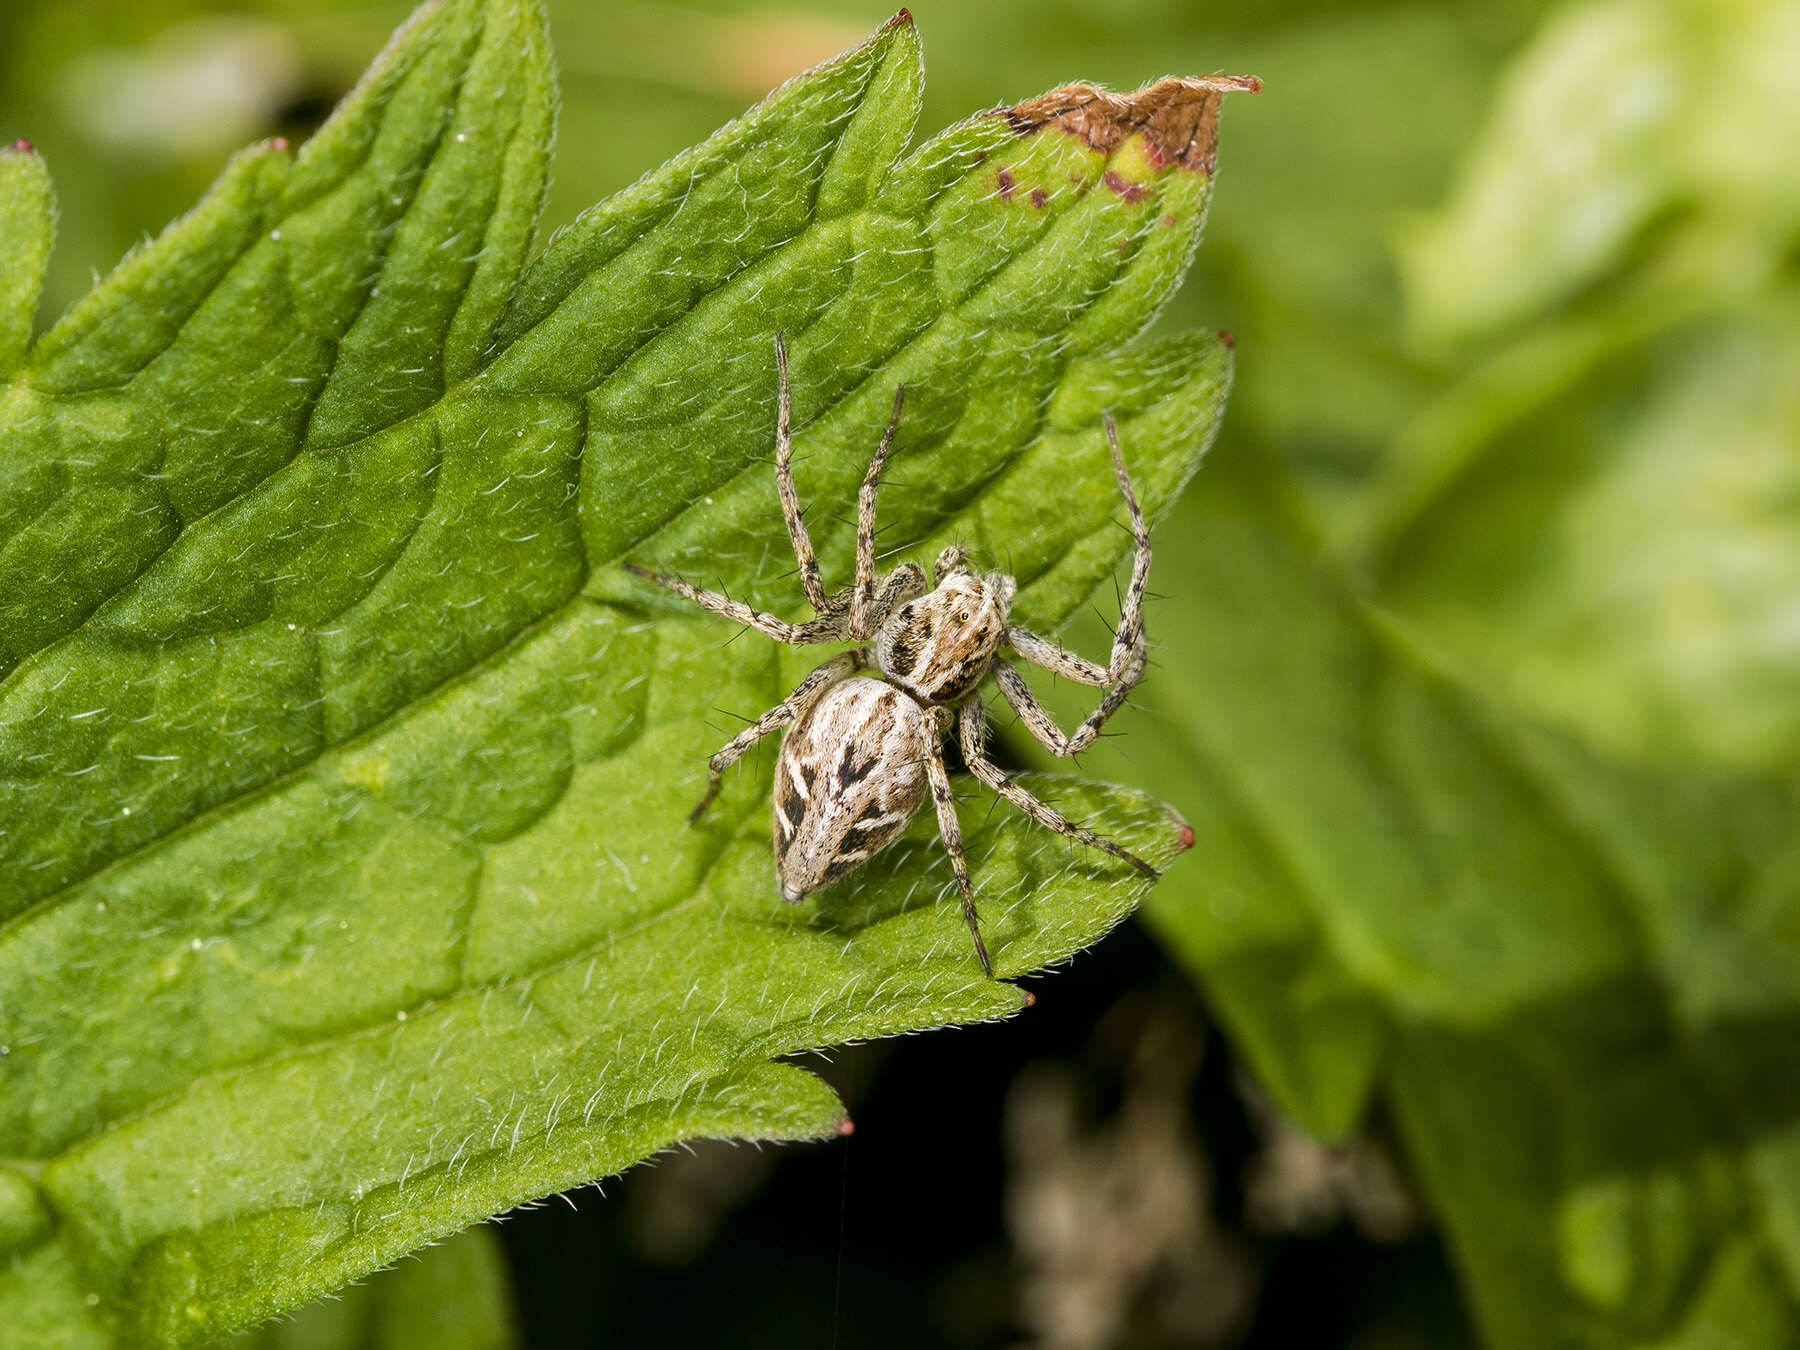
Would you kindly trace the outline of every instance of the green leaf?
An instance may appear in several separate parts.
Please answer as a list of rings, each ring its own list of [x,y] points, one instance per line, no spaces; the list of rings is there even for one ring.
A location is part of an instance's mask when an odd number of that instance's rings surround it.
[[[847,576],[851,532],[830,513],[853,496],[898,382],[909,392],[882,516],[896,543],[961,541],[1020,578],[1020,620],[1053,629],[1114,569],[1127,542],[1098,419],[1112,408],[1145,505],[1164,508],[1196,468],[1230,383],[1227,344],[1194,335],[1126,349],[1178,283],[1195,247],[1211,184],[1218,88],[1188,82],[1106,99],[1078,87],[955,126],[905,156],[921,80],[916,34],[898,20],[567,227],[531,262],[554,101],[541,14],[531,0],[452,0],[421,10],[338,113],[297,155],[274,143],[239,156],[198,209],[132,257],[39,341],[0,399],[0,1154],[0,1231],[12,1256],[0,1311],[34,1345],[197,1346],[306,1302],[491,1213],[614,1172],[685,1137],[809,1138],[832,1133],[842,1110],[823,1083],[775,1058],[810,1046],[1016,1012],[1020,991],[980,977],[929,822],[815,906],[784,907],[770,882],[767,769],[746,768],[700,829],[684,825],[721,731],[712,710],[760,713],[810,666],[627,576],[624,557],[683,571],[789,613],[799,601],[770,473],[776,331],[793,351],[797,467],[827,572]],[[1134,873],[1008,816],[969,813],[968,848],[996,970],[1011,976],[1063,959],[1116,924],[1147,889]],[[1181,847],[1168,811],[1128,791],[1055,778],[1038,789],[1158,863]]]
[[[1482,431],[1478,453],[1385,543],[1383,598],[1486,687],[1618,755],[1661,762],[1777,772],[1800,757],[1800,587],[1800,296],[1790,291],[1696,316],[1602,353],[1576,378]]]
[[[1776,771],[1800,753],[1800,645],[1796,645],[1796,505],[1800,500],[1795,369],[1800,355],[1800,300],[1786,264],[1800,235],[1800,168],[1780,169],[1800,144],[1800,109],[1774,74],[1800,61],[1800,5],[1759,1],[1729,11],[1668,0],[1618,0],[1579,7],[1552,21],[1510,75],[1459,192],[1405,252],[1413,326],[1430,334],[1508,339],[1403,431],[1369,491],[1356,553],[1389,602],[1484,686],[1622,756]]]
[[[1604,759],[1563,735],[1523,721],[1437,667],[1384,614],[1352,601],[1295,515],[1285,484],[1266,461],[1238,454],[1212,464],[1158,546],[1160,567],[1208,581],[1149,615],[1163,658],[1153,695],[1156,724],[1095,753],[1088,767],[1149,783],[1179,805],[1196,833],[1195,859],[1168,877],[1146,907],[1151,924],[1201,976],[1234,1038],[1286,1111],[1323,1136],[1354,1129],[1377,1092],[1390,1103],[1417,1174],[1449,1232],[1488,1340],[1496,1346],[1788,1345],[1800,1330],[1800,1102],[1788,1067],[1800,1022],[1800,778],[1671,773]]]
[[[1480,126],[1495,64],[1493,33],[1501,18],[1489,8],[1399,4],[1334,6],[1314,15],[1291,4],[1261,7],[1253,36],[1222,34],[1199,47],[1229,66],[1256,70],[1274,94],[1232,108],[1229,187],[1209,216],[1206,248],[1177,307],[1224,317],[1251,359],[1240,368],[1227,435],[1278,445],[1320,507],[1334,507],[1383,455],[1395,428],[1441,385],[1441,372],[1406,354],[1391,248],[1396,216],[1432,206],[1441,196],[1468,139]],[[1185,8],[1216,23],[1216,5]]]
[[[233,1350],[511,1350],[518,1340],[504,1255],[490,1228],[476,1228],[456,1236],[327,1299],[305,1306],[286,1318],[230,1338],[222,1344]],[[98,1350],[116,1343],[96,1302],[90,1309],[79,1275],[62,1246],[51,1244],[11,1259],[0,1273],[0,1300],[9,1315],[8,1344]],[[0,1232],[0,1243],[13,1235]]]
[[[1800,9],[1790,0],[1753,0],[1724,7],[1701,0],[1594,0],[1560,10],[1504,79],[1488,126],[1476,142],[1453,200],[1443,211],[1416,223],[1401,251],[1412,325],[1432,342],[1461,341],[1513,325],[1602,281],[1625,263],[1659,221],[1731,220],[1745,231],[1737,244],[1749,256],[1780,247],[1800,220],[1800,119],[1792,94],[1791,74],[1800,58]]]

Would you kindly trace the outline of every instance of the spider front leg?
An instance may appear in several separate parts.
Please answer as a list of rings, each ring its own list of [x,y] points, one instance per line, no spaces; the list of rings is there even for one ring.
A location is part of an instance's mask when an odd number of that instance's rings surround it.
[[[1065,735],[1049,713],[1038,700],[1016,667],[1001,658],[993,662],[993,673],[1005,699],[1020,717],[1030,734],[1059,758],[1074,756],[1089,748],[1098,737],[1106,721],[1126,702],[1146,667],[1141,651],[1118,683],[1109,687],[1096,707],[1072,735]]]
[[[895,436],[904,400],[905,386],[901,384],[896,390],[890,417],[859,491],[855,575],[851,596],[849,630],[853,640],[861,641],[873,636],[878,623],[876,616],[877,596],[875,577],[875,545],[876,503],[881,473]]]
[[[782,335],[776,334],[775,343],[778,378],[778,410],[775,465],[778,494],[791,543],[797,559],[802,587],[809,605],[820,615],[841,614],[845,607],[843,601],[826,593],[817,560],[801,511],[791,469],[791,401],[787,350]]]
[[[624,563],[626,570],[664,586],[708,610],[724,615],[777,641],[792,645],[803,645],[846,640],[845,621],[841,615],[833,614],[801,624],[791,624],[737,601],[722,593],[698,588],[681,579],[630,563]]]
[[[711,757],[708,764],[708,785],[704,796],[688,817],[690,824],[697,822],[719,793],[724,772],[764,737],[799,717],[829,685],[854,673],[866,664],[866,652],[861,649],[836,656],[817,667],[804,678],[786,700],[767,711],[754,723]]]
[[[951,786],[940,748],[929,759],[926,766],[943,843],[950,858],[961,899],[963,915],[972,937],[983,972],[990,979],[993,973],[990,958],[980,931],[978,917]],[[946,708],[939,712],[940,719],[951,716]],[[949,721],[940,720],[940,727],[947,732]]]
[[[1019,626],[1008,627],[1006,641],[1023,659],[1081,684],[1108,689],[1101,701],[1073,735],[1065,735],[1034,696],[1018,670],[1005,661],[996,662],[995,674],[1004,696],[1025,723],[1033,736],[1059,757],[1078,754],[1093,743],[1107,719],[1125,702],[1146,668],[1143,604],[1152,554],[1147,527],[1124,464],[1113,420],[1109,412],[1103,417],[1115,474],[1128,510],[1135,543],[1133,562],[1108,667],[1103,668]]]
[[[960,747],[969,770],[978,780],[1036,821],[1065,836],[1101,850],[1128,863],[1152,880],[1160,875],[1157,869],[1113,841],[1076,824],[1017,784],[985,756],[986,721],[984,709],[979,697],[972,697],[962,705],[960,717]]]

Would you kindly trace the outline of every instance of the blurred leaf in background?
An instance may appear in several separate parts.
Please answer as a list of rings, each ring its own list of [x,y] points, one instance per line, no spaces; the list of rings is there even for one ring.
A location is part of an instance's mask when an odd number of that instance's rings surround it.
[[[1668,762],[1778,770],[1800,757],[1800,285],[1794,264],[1800,231],[1800,5],[1781,0],[1725,4],[1625,0],[1574,7],[1558,15],[1509,74],[1448,206],[1412,229],[1403,256],[1411,325],[1420,344],[1467,352],[1467,376],[1403,433],[1370,496],[1360,549],[1386,600],[1471,671],[1527,708],[1623,754]]]
[[[1792,1069],[1800,1042],[1800,437],[1793,152],[1800,143],[1800,6],[1622,3],[1559,8],[1507,70],[1442,207],[1392,231],[1404,287],[1387,293],[1401,324],[1388,329],[1424,394],[1380,407],[1369,473],[1333,500],[1296,437],[1234,419],[1158,562],[1197,581],[1151,615],[1164,658],[1135,729],[1091,757],[1091,768],[1157,786],[1188,813],[1209,866],[1172,879],[1150,918],[1202,975],[1228,1024],[1286,1110],[1326,1136],[1351,1130],[1377,1094],[1389,1101],[1426,1190],[1452,1232],[1484,1330],[1496,1346],[1790,1345],[1800,1329],[1800,1105]],[[1244,391],[1263,354],[1246,341]]]

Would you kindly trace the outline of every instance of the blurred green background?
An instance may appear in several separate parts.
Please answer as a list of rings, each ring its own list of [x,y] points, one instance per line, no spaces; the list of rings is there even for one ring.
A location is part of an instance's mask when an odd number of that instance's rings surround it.
[[[626,1179],[614,1200],[507,1229],[528,1344],[710,1343],[732,1343],[1186,1345],[1778,1346],[1800,1344],[1800,298],[1800,4],[1761,0],[1472,0],[1438,4],[1308,0],[920,0],[928,129],[1076,78],[1129,88],[1170,72],[1257,73],[1266,92],[1227,101],[1216,200],[1196,268],[1161,325],[1229,329],[1238,340],[1238,382],[1219,443],[1189,495],[1157,528],[1156,671],[1084,770],[1158,791],[1192,818],[1200,846],[1159,887],[1146,921],[1044,987],[1062,1009],[1036,1024],[852,1053],[826,1067],[863,1122],[915,1120],[920,1097],[954,1096],[965,1138],[855,1143],[860,1189],[825,1151],[798,1162],[713,1150]],[[195,199],[237,144],[314,127],[406,13],[405,4],[9,0],[0,52],[0,135],[30,137],[54,172],[62,213],[44,320]],[[853,43],[888,15],[875,3],[551,3],[564,96],[549,222],[560,222],[706,134],[787,76]],[[1072,639],[1098,653],[1108,638],[1099,612]]]

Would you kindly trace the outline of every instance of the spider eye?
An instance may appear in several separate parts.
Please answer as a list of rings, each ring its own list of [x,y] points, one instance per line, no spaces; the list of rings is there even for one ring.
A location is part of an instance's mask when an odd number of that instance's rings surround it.
[[[969,612],[965,609],[958,609],[954,615],[954,620],[960,624],[966,624],[969,620]]]

